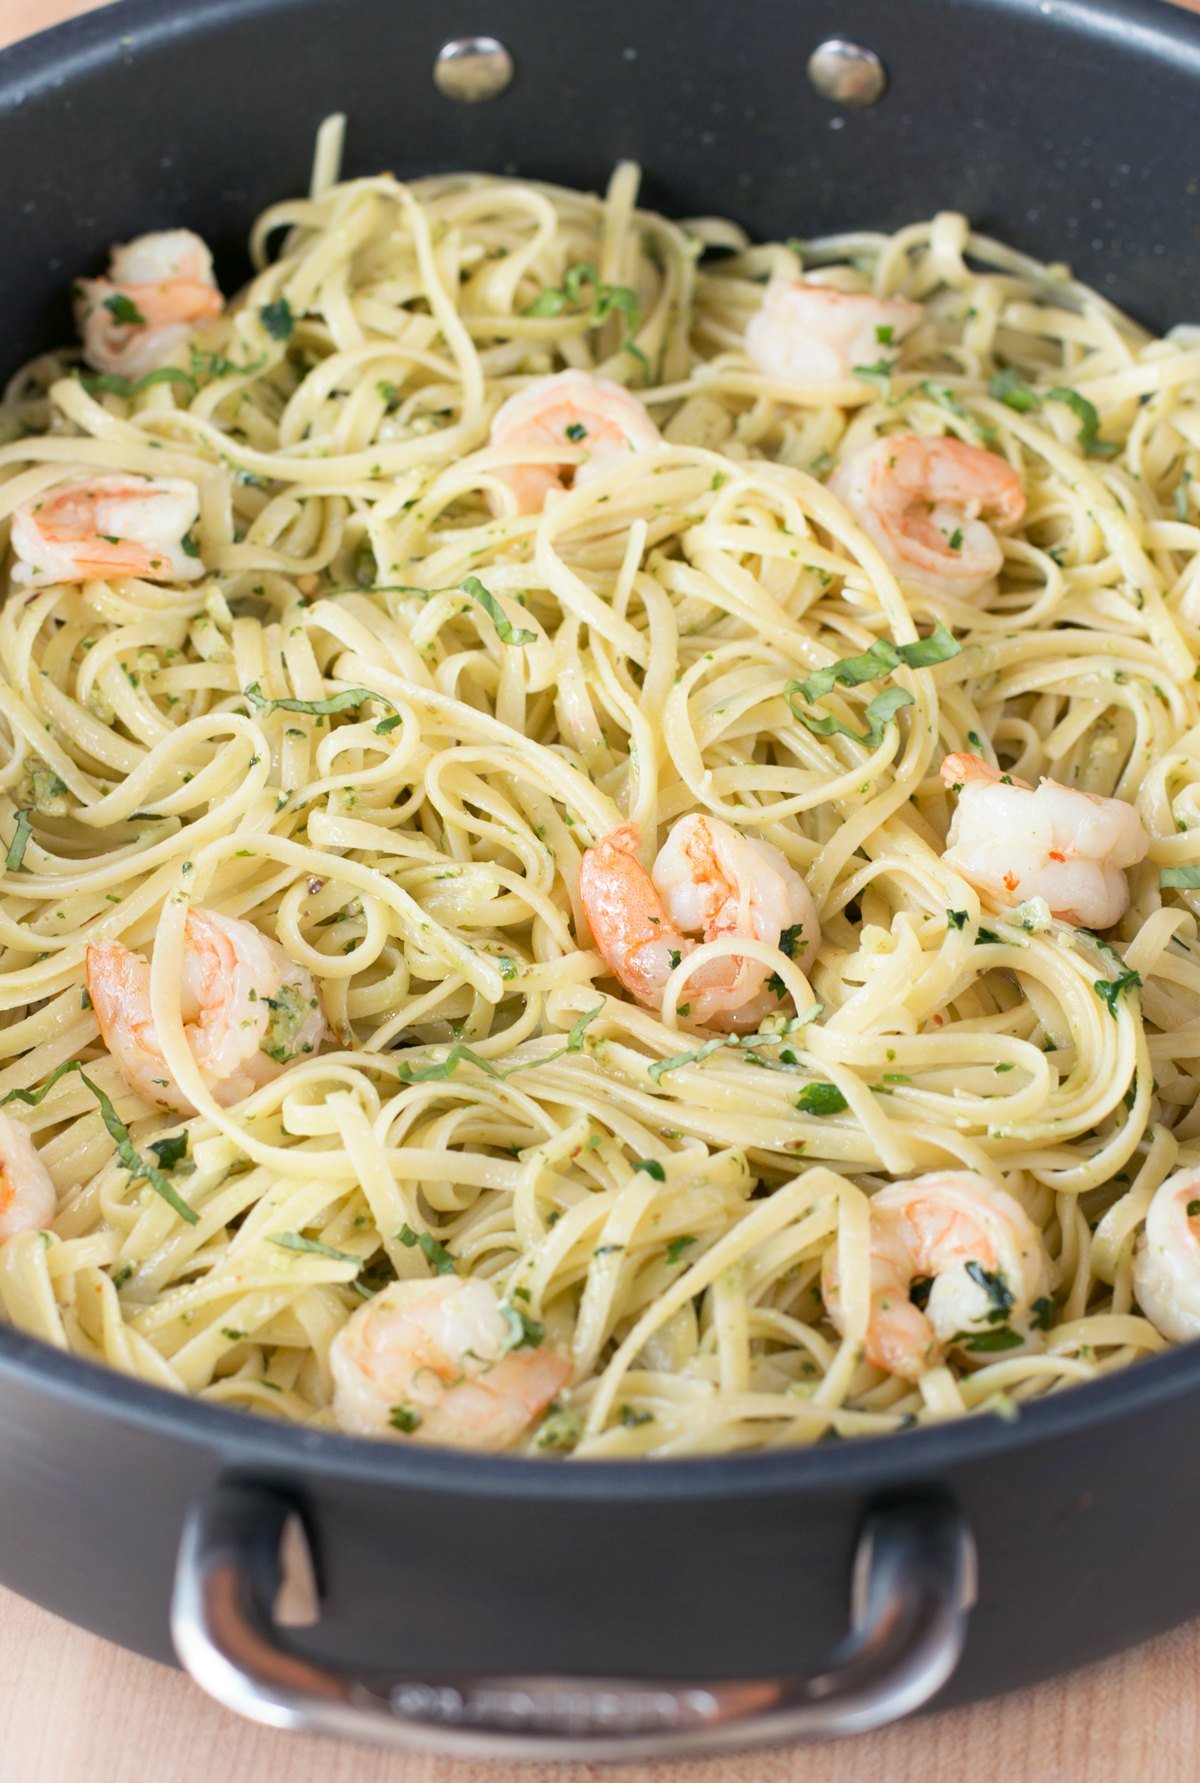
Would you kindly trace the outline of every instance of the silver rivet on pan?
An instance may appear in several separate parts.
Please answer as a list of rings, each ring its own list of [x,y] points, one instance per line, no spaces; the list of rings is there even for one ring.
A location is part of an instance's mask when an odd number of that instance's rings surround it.
[[[846,40],[834,38],[821,43],[811,55],[807,67],[810,83],[822,97],[842,105],[865,107],[875,104],[883,95],[887,85],[887,73],[879,57],[866,47]]]
[[[436,85],[447,98],[462,103],[476,103],[497,97],[511,83],[514,70],[513,58],[503,44],[490,36],[475,36],[456,39],[446,43],[438,53],[433,72]]]

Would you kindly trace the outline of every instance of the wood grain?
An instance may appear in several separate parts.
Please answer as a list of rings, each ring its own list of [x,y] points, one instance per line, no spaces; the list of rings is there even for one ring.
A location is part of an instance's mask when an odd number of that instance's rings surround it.
[[[634,1783],[921,1783],[1192,1783],[1200,1776],[1200,1621],[1088,1671],[994,1703],[923,1719],[834,1746],[799,1748],[668,1767],[537,1767],[450,1763],[280,1733],[243,1724],[208,1700],[182,1675],[120,1650],[0,1590],[0,1776],[12,1783],[207,1783],[215,1777],[241,1783]],[[81,11],[97,0],[0,0],[0,46]],[[1198,11],[1200,0],[1181,0]]]

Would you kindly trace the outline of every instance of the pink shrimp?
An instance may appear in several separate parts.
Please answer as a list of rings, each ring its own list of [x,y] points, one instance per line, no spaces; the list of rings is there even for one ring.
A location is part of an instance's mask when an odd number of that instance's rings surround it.
[[[112,475],[55,485],[38,499],[18,505],[12,515],[11,540],[16,561],[11,575],[14,585],[31,588],[132,576],[159,582],[190,582],[204,576],[204,567],[188,536],[199,515],[199,496],[192,482],[171,478],[153,480],[133,475]]]
[[[973,753],[959,752],[946,756],[941,767],[942,783],[959,794],[943,860],[971,884],[1009,908],[1029,898],[1042,898],[1055,917],[1086,927],[1105,930],[1117,922],[1128,907],[1130,895],[1125,869],[1145,859],[1150,841],[1135,809],[1125,801],[1092,794],[1043,778],[1036,789],[1017,777],[1006,775]]]
[[[971,1171],[930,1173],[876,1192],[870,1203],[870,1312],[865,1341],[867,1360],[887,1372],[914,1379],[939,1362],[944,1346],[1005,1327],[1021,1338],[1027,1334],[1035,1302],[1050,1294],[1051,1268],[1042,1235],[1014,1197],[985,1183]],[[837,1243],[825,1252],[821,1292],[834,1327],[844,1330]],[[910,1286],[917,1277],[933,1278],[924,1312],[909,1299]]]
[[[790,954],[811,960],[821,941],[816,910],[804,880],[777,849],[759,840],[745,837],[717,818],[695,815],[680,819],[672,828],[648,876],[637,858],[638,830],[631,822],[619,826],[586,852],[581,863],[580,889],[584,910],[599,951],[621,984],[646,1006],[659,1008],[670,971],[698,945],[688,932],[702,931],[705,942],[738,935],[779,946],[784,937]],[[687,993],[691,1024],[734,1031],[753,1028],[780,1006],[778,997],[766,987],[773,967],[753,957],[730,955],[701,966],[688,980]]]
[[[57,1193],[53,1182],[26,1128],[6,1112],[0,1110],[0,1243],[21,1232],[49,1228],[57,1211]]]
[[[1132,1278],[1134,1292],[1141,1310],[1163,1336],[1179,1342],[1200,1337],[1200,1169],[1189,1165],[1169,1176],[1155,1192],[1145,1216],[1144,1231],[1133,1261]]]
[[[640,401],[621,386],[575,369],[538,379],[502,404],[492,421],[490,445],[512,455],[512,462],[496,468],[495,475],[513,490],[521,513],[538,513],[550,491],[585,484],[623,455],[660,444],[662,436]],[[561,460],[522,462],[522,452],[556,452],[565,448]]]
[[[75,289],[76,317],[87,363],[99,371],[137,378],[162,366],[196,323],[220,315],[224,301],[215,281],[209,249],[192,231],[181,229],[144,235],[113,249],[106,278],[79,280]]]
[[[867,293],[849,293],[826,286],[777,277],[768,282],[762,305],[746,326],[745,349],[756,366],[767,375],[785,381],[816,385],[855,381],[855,368],[876,362],[883,346],[898,343],[916,327],[924,314],[921,305],[904,300],[879,298]]]
[[[925,437],[908,434],[886,436],[848,458],[831,477],[828,487],[853,513],[903,583],[926,593],[969,600],[993,581],[1003,564],[1003,553],[994,531],[980,516],[989,515],[998,527],[1010,528],[1020,523],[1027,502],[1019,477],[1004,458],[952,437]]]
[[[386,1287],[354,1312],[333,1340],[329,1359],[334,1381],[334,1415],[343,1431],[366,1436],[409,1436],[419,1441],[491,1452],[510,1447],[568,1382],[569,1362],[543,1344],[540,1329],[529,1324],[514,1307],[504,1305],[488,1280],[445,1275],[430,1279],[408,1279]]]
[[[182,1008],[185,1038],[209,1091],[221,1105],[231,1105],[278,1075],[288,1064],[315,1051],[325,1031],[324,1017],[311,975],[251,923],[194,907],[186,917],[182,966]],[[196,1108],[171,1075],[161,1049],[150,1004],[150,968],[146,959],[115,940],[89,945],[85,958],[87,985],[102,1037],[127,1083],[148,1101],[190,1114]]]

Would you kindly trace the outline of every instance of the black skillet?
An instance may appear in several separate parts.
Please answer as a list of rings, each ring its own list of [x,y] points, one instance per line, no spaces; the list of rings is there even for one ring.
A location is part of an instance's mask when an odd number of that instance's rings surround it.
[[[1194,1346],[1034,1405],[1011,1424],[987,1417],[889,1439],[711,1461],[600,1465],[474,1457],[306,1432],[175,1398],[0,1330],[0,1580],[75,1622],[162,1660],[177,1654],[207,1689],[248,1716],[460,1752],[553,1757],[658,1756],[874,1726],[928,1702],[963,1703],[1090,1662],[1200,1612],[1200,1571],[1191,1558],[1200,1474],[1200,1352]],[[892,228],[949,205],[995,235],[1074,269],[1152,326],[1200,316],[1200,21],[1146,0],[607,0],[600,6],[509,0],[126,0],[0,56],[0,351],[10,366],[69,333],[66,283],[101,266],[108,244],[149,228],[190,224],[218,247],[226,289],[245,271],[240,246],[258,209],[305,186],[316,124],[332,109],[349,113],[348,172],[491,168],[596,187],[622,155],[644,162],[647,201],[675,214],[729,213],[768,238],[856,226]],[[457,87],[502,87],[507,65],[495,48],[437,58],[445,46],[487,32],[510,54],[513,78],[487,102],[459,103]],[[870,58],[826,48],[809,80],[809,56],[835,38],[876,53],[889,84],[872,105],[880,72]]]

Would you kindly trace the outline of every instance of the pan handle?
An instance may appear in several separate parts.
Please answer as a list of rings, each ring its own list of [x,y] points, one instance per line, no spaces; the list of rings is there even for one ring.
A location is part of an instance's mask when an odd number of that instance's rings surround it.
[[[181,1542],[172,1603],[172,1632],[177,1655],[194,1680],[219,1702],[255,1722],[421,1749],[449,1757],[566,1760],[664,1759],[760,1743],[830,1737],[879,1727],[924,1705],[951,1675],[961,1652],[974,1593],[974,1543],[960,1512],[946,1502],[911,1500],[883,1505],[868,1514],[858,1539],[853,1572],[851,1631],[822,1670],[808,1676],[691,1682],[550,1676],[416,1677],[345,1669],[301,1656],[279,1631],[283,1623],[318,1619],[309,1552],[296,1506],[282,1494],[252,1485],[225,1482],[190,1510]],[[295,1613],[296,1584],[310,1609]],[[292,1614],[278,1608],[291,1591]]]

